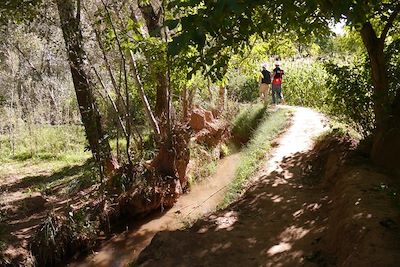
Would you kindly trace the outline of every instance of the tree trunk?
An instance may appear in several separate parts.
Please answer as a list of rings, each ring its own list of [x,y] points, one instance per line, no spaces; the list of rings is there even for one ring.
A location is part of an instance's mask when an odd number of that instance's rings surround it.
[[[371,152],[371,158],[375,164],[389,168],[400,168],[400,161],[397,154],[400,149],[400,130],[397,123],[400,121],[400,96],[397,96],[392,106],[390,105],[388,93],[389,91],[389,83],[387,73],[387,65],[384,52],[384,39],[378,38],[371,24],[368,22],[363,25],[361,32],[361,36],[368,53],[371,64],[372,81],[374,90],[374,100],[375,126],[376,126],[373,138],[373,144]]]
[[[190,137],[185,126],[176,124],[172,121],[171,110],[171,95],[169,66],[167,61],[166,68],[156,69],[155,75],[157,82],[156,90],[157,90],[155,109],[155,116],[158,122],[160,133],[160,138],[157,143],[157,147],[158,151],[152,163],[158,175],[162,177],[168,177],[172,179],[178,178],[183,188],[187,184],[186,173],[186,168],[189,161],[189,157],[188,142]],[[150,1],[150,5],[139,6],[136,12],[140,12],[140,16],[135,16],[135,20],[143,19],[147,29],[143,35],[145,38],[147,33],[154,37],[159,38],[166,42],[168,37],[162,22],[164,14],[162,6],[163,2],[158,0]]]
[[[374,111],[376,118],[376,128],[378,132],[383,126],[384,128],[385,121],[388,117],[389,107],[388,97],[389,85],[387,74],[386,75],[387,66],[384,53],[384,40],[378,38],[371,24],[369,22],[364,24],[363,28],[361,30],[361,36],[368,53],[371,64],[372,81],[374,90]]]
[[[145,111],[145,113],[151,126],[153,130],[156,135],[156,139],[159,140],[160,138],[160,130],[159,125],[156,119],[155,118],[150,106],[149,102],[145,93],[143,84],[140,78],[137,68],[135,59],[132,51],[130,51],[131,63],[133,73],[133,77],[137,88],[138,88],[138,92],[143,104]]]
[[[166,89],[167,87],[167,77],[165,77],[165,73],[159,70],[156,74],[157,85],[156,88],[157,92],[156,96],[155,113],[156,117],[160,122],[163,116],[165,117],[166,115],[165,113],[167,109],[168,103],[168,93]]]
[[[101,169],[105,171],[106,175],[110,174],[116,167],[116,163],[112,156],[111,149],[106,136],[101,125],[101,118],[92,89],[92,85],[87,71],[85,67],[86,55],[83,49],[82,36],[80,25],[80,0],[56,0],[61,26],[68,56],[72,76],[82,121],[84,126],[89,146],[94,158],[100,165]],[[76,15],[74,12],[76,8]]]
[[[188,119],[188,113],[189,109],[188,104],[188,97],[187,86],[184,86],[184,87],[181,94],[182,104],[182,116],[181,120],[184,124]]]

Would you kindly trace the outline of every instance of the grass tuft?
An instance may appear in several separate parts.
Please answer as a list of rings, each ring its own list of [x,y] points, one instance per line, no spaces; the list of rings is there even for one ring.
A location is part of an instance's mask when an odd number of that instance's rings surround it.
[[[235,118],[233,122],[232,134],[236,142],[240,144],[244,144],[250,140],[252,133],[256,130],[263,118],[266,111],[266,109],[263,104],[259,103],[258,104],[250,105],[243,108]]]

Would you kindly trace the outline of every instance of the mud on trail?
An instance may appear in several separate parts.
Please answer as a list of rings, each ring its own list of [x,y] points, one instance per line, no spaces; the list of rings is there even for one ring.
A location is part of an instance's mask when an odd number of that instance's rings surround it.
[[[190,229],[168,232],[161,232],[154,237],[151,243],[140,255],[134,266],[335,266],[397,266],[400,262],[400,220],[399,213],[388,193],[379,190],[379,186],[384,184],[393,189],[394,179],[365,164],[366,159],[347,162],[350,147],[355,147],[355,143],[344,137],[329,137],[316,143],[315,138],[326,130],[326,120],[321,114],[305,108],[294,108],[293,124],[277,142],[275,150],[267,157],[267,161],[260,172],[253,179],[244,195],[236,202],[226,208],[199,220]]]

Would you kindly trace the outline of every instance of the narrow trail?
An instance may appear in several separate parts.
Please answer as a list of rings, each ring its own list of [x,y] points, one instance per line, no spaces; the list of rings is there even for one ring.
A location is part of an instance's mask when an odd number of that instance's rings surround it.
[[[295,107],[285,106],[293,111],[292,124],[285,133],[279,140],[276,148],[270,156],[261,171],[256,177],[257,180],[262,176],[267,176],[274,172],[277,173],[282,173],[283,176],[279,176],[276,182],[292,178],[293,176],[289,169],[286,169],[287,165],[283,164],[286,159],[300,153],[304,153],[312,149],[314,143],[314,139],[327,130],[326,124],[327,120],[322,114],[307,108],[301,107]]]
[[[99,267],[120,266],[124,266],[136,259],[139,254],[150,242],[154,235],[160,231],[174,231],[206,214],[215,210],[217,206],[222,200],[229,184],[233,178],[241,155],[237,153],[224,158],[217,167],[216,173],[208,179],[192,187],[191,192],[180,197],[174,207],[161,215],[150,217],[145,220],[137,222],[134,226],[122,233],[115,236],[110,240],[101,245],[93,254],[82,260],[67,265],[73,267],[94,266]]]
[[[292,188],[283,192],[279,185],[288,186],[293,173],[284,163],[287,157],[303,153],[312,147],[313,139],[325,130],[324,124],[325,118],[320,114],[309,109],[296,107],[286,107],[293,110],[292,124],[279,139],[268,160],[254,179],[258,181],[246,197],[241,200],[234,209],[213,215],[204,221],[205,225],[196,230],[202,233],[211,233],[191,237],[179,237],[167,246],[163,246],[161,253],[166,252],[169,256],[162,256],[159,261],[155,260],[150,266],[185,266],[224,265],[227,257],[230,265],[237,265],[244,260],[239,258],[245,245],[251,255],[258,250],[251,247],[263,244],[256,239],[263,235],[265,230],[269,232],[275,227],[278,232],[282,230],[283,225],[282,220],[290,220],[294,212],[302,213],[301,209],[315,209],[319,205],[310,200],[308,206],[297,207],[298,202]],[[173,208],[161,216],[154,218],[149,218],[145,221],[139,222],[129,230],[117,235],[105,243],[95,252],[83,260],[69,264],[69,266],[124,266],[128,263],[136,260],[139,255],[150,243],[153,238],[158,232],[165,231],[172,234],[181,232],[176,230],[181,228],[185,223],[190,222],[214,210],[223,198],[227,186],[233,178],[240,157],[237,153],[224,159],[218,166],[216,173],[211,179],[193,187],[190,193],[181,197]],[[305,228],[292,226],[288,228],[286,235],[296,237],[304,235]],[[283,251],[289,249],[290,243],[285,236],[285,242],[278,242],[272,250]],[[192,256],[181,262],[175,251],[183,250],[179,254],[189,254],[182,252],[189,248]],[[266,207],[261,201],[263,196],[278,207]],[[198,255],[211,255],[205,258],[218,261],[198,261]],[[260,216],[269,212],[271,217],[266,221],[262,220],[260,226]],[[241,226],[245,227],[234,238],[225,234],[235,234],[235,230]],[[272,192],[262,192],[266,187],[273,188]],[[219,254],[219,250],[225,252],[217,257],[213,257],[213,253]],[[300,194],[311,195],[307,190],[302,190]],[[288,204],[282,206],[280,202],[287,200]],[[290,199],[296,200],[292,205]],[[241,221],[238,227],[233,226]],[[301,204],[307,203],[302,199]],[[287,214],[290,207],[290,216]],[[259,257],[254,255],[254,260]],[[210,227],[215,229],[211,231]],[[198,227],[199,223],[194,226]]]
[[[287,107],[293,110],[292,124],[277,142],[276,147],[269,156],[267,161],[253,180],[250,187],[241,199],[227,208],[198,221],[192,228],[183,231],[163,232],[157,235],[153,240],[151,245],[143,251],[138,260],[137,265],[144,266],[244,266],[310,266],[330,266],[330,256],[321,254],[321,247],[325,243],[324,234],[327,228],[328,198],[327,193],[320,188],[305,185],[300,181],[302,172],[305,167],[304,161],[313,145],[314,139],[326,130],[325,124],[326,120],[321,114],[306,108],[296,107]]]

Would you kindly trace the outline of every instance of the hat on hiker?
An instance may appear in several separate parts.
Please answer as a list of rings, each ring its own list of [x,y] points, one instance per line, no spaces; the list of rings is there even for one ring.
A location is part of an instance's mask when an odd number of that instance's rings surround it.
[[[267,67],[267,62],[266,64],[265,62],[261,64],[261,67],[264,69],[268,68]]]
[[[278,61],[276,61],[275,64],[275,66],[280,66],[280,62]]]

